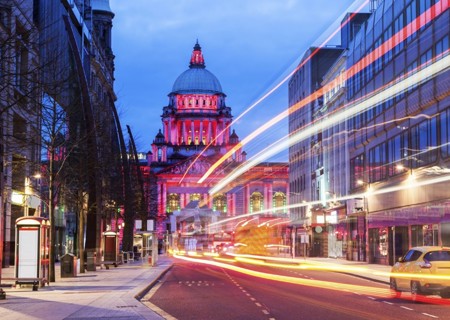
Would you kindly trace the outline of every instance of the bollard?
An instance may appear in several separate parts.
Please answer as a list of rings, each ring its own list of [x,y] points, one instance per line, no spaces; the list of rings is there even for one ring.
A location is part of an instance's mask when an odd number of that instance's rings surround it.
[[[151,266],[152,262],[152,258],[150,254],[148,258],[148,262]]]

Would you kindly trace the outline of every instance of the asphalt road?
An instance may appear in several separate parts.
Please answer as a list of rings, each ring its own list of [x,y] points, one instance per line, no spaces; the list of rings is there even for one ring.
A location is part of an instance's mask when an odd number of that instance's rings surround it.
[[[239,265],[260,273],[258,277],[219,266],[201,264],[189,261],[177,261],[172,268],[144,298],[167,319],[275,319],[328,319],[332,320],[355,319],[450,319],[450,306],[439,304],[440,298],[431,299],[429,303],[414,303],[406,299],[394,299],[390,297],[387,285],[340,273],[282,268],[270,268],[262,266]],[[280,276],[281,281],[260,277],[268,273]],[[291,284],[289,279],[294,279]]]

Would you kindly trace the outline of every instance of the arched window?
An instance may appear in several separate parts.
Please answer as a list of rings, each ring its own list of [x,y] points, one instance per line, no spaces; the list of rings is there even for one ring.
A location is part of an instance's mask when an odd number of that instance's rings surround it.
[[[167,200],[167,206],[166,211],[169,212],[173,212],[179,210],[180,210],[180,198],[178,194],[172,193],[168,195]]]
[[[214,196],[213,203],[213,210],[223,212],[227,212],[227,203],[226,196],[222,194],[217,194],[219,195]]]
[[[280,210],[274,210],[274,212],[279,213],[287,212],[286,207],[285,209],[286,203],[286,195],[282,192],[275,192],[273,196],[272,203],[273,208],[282,207],[282,209]]]
[[[257,192],[253,192],[250,198],[250,213],[257,212],[263,210],[263,196],[260,192],[256,191]]]

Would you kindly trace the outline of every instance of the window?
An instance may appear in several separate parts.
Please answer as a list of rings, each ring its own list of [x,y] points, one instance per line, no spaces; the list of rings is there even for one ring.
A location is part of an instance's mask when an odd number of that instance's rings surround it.
[[[414,0],[406,7],[405,13],[406,15],[406,37],[407,35],[406,42],[410,42],[416,37],[417,33],[416,34],[417,28],[417,24],[415,20],[417,16],[416,7],[416,1]]]
[[[24,141],[26,137],[27,127],[27,125],[26,120],[16,113],[14,113],[13,118],[13,137],[14,137],[19,140]]]
[[[441,153],[444,158],[448,158],[450,155],[450,122],[449,109],[444,110],[440,115],[440,137]]]
[[[286,204],[286,195],[282,192],[275,192],[273,196],[273,208],[283,208],[280,210],[274,210],[275,213],[283,213],[287,212],[287,209],[285,208]]]
[[[172,212],[180,210],[180,198],[178,194],[172,193],[168,195],[167,200],[167,212]]]
[[[369,172],[370,182],[380,181],[386,178],[387,166],[386,168],[387,158],[387,143],[385,142],[369,150]]]
[[[361,154],[350,160],[350,169],[351,189],[355,189],[361,186],[358,183],[359,180],[364,181],[364,173],[365,169],[364,164],[364,154]]]
[[[450,261],[450,251],[442,250],[438,251],[433,251],[429,252],[424,256],[424,260],[430,261]]]
[[[415,250],[411,250],[407,252],[403,258],[403,262],[409,262],[416,261],[422,254],[422,252],[420,251]]]
[[[421,17],[419,22],[422,27],[421,29],[426,28],[424,27],[430,23],[432,19],[431,15],[431,11],[429,10],[427,10],[431,8],[431,0],[419,0],[419,14],[422,15],[425,11],[426,13],[425,15]]]
[[[425,68],[427,66],[431,65],[432,61],[432,50],[430,47],[430,49],[425,52],[425,53],[421,55],[420,60],[420,64],[421,68]]]
[[[398,166],[405,164],[407,159],[404,155],[404,150],[407,149],[407,132],[398,135],[388,140],[388,165],[389,163],[388,172],[388,176],[392,176],[405,172]]]
[[[213,200],[213,210],[223,212],[227,212],[227,203],[226,196],[222,194],[218,194],[220,195],[216,195]]]
[[[448,36],[444,36],[444,37],[436,42],[435,47],[435,55],[436,59],[438,59],[442,58],[442,55],[448,51],[449,47],[449,40]]]
[[[263,197],[261,193],[256,191],[257,192],[253,192],[250,198],[250,213],[258,212],[262,210],[263,210]]]
[[[383,60],[381,44],[382,44],[382,39],[380,38],[378,38],[375,42],[374,46],[375,54],[374,68],[374,72],[377,73],[383,68]]]
[[[415,126],[411,128],[411,149],[410,147],[411,155],[410,157],[411,161],[411,168],[417,168],[429,164],[437,160],[437,123],[436,117],[429,120],[426,120]]]
[[[199,193],[192,193],[194,194],[190,194],[190,201],[201,201],[201,194]]]
[[[404,39],[404,33],[402,30],[404,26],[404,21],[403,23],[404,16],[402,12],[394,21],[394,53],[397,54],[403,49],[404,45],[403,41]]]
[[[418,62],[414,61],[407,67],[407,72],[406,76],[409,77],[417,72],[417,63]],[[417,89],[418,84],[416,83],[408,88],[407,93],[411,93],[416,87]]]
[[[391,61],[393,56],[393,48],[392,29],[390,25],[385,31],[384,34],[384,38],[385,44],[386,42],[385,48],[387,48],[385,53],[384,54],[384,61],[385,65]]]

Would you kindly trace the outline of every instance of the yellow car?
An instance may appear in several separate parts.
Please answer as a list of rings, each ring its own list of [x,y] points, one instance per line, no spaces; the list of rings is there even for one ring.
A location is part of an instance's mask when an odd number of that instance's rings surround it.
[[[418,295],[439,295],[443,298],[450,298],[450,247],[428,246],[413,247],[402,257],[396,262],[391,271],[390,282],[390,288],[394,297],[399,297],[402,291],[411,291],[411,300],[416,301]]]

